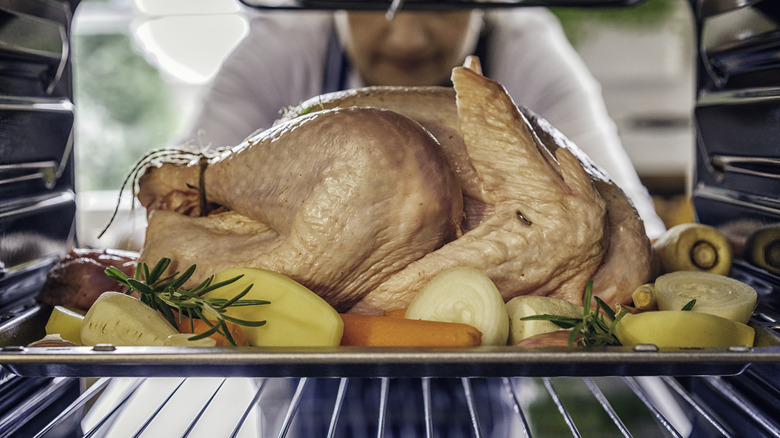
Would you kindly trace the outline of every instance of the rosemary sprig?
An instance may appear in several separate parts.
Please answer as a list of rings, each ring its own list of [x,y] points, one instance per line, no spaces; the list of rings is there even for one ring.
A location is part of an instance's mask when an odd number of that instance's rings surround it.
[[[301,102],[296,106],[291,105],[284,108],[280,111],[284,119],[292,119],[303,116],[315,111],[315,107],[319,110],[324,110],[325,108],[321,98],[316,106],[308,106],[304,108],[301,108],[303,102]]]
[[[565,329],[572,329],[568,341],[569,348],[573,346],[579,336],[583,337],[581,342],[586,346],[597,346],[622,345],[613,333],[614,328],[618,321],[624,317],[629,311],[625,310],[616,315],[614,311],[600,298],[592,295],[593,281],[589,280],[586,286],[583,302],[584,313],[582,317],[568,317],[547,314],[524,317],[520,320],[547,320]],[[596,307],[592,310],[590,305],[592,298],[596,303]]]
[[[211,329],[188,338],[192,340],[205,338],[215,333],[221,333],[232,346],[236,344],[225,322],[231,322],[243,326],[256,327],[264,325],[266,321],[251,321],[231,317],[226,314],[227,308],[237,306],[265,305],[271,302],[263,300],[241,300],[252,288],[251,284],[233,298],[229,299],[209,297],[204,296],[209,292],[233,283],[243,276],[238,276],[213,284],[213,275],[193,288],[185,289],[181,288],[193,275],[197,265],[192,265],[180,276],[178,272],[163,277],[171,262],[170,258],[162,258],[151,271],[145,263],[138,263],[133,279],[129,277],[117,268],[110,267],[105,270],[107,276],[128,287],[127,294],[137,291],[140,300],[152,308],[162,313],[173,326],[177,327],[177,317],[174,312],[178,313],[178,322],[181,322],[182,315],[186,315],[190,322],[190,328],[192,332],[194,317],[203,320]],[[206,316],[211,315],[216,323]]]

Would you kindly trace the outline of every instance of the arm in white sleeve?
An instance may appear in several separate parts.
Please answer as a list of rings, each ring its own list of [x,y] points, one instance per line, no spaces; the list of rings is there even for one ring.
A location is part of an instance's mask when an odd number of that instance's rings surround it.
[[[330,14],[316,13],[292,13],[274,12],[252,14],[249,33],[225,60],[201,102],[201,108],[183,141],[196,145],[213,148],[236,145],[256,131],[269,128],[281,115],[282,110],[320,93],[328,38],[332,24]]]
[[[493,27],[488,56],[490,63],[488,75],[504,85],[517,104],[525,106],[546,119],[585,152],[631,199],[644,222],[648,236],[657,238],[666,228],[655,211],[652,199],[640,180],[628,155],[622,146],[615,124],[608,115],[599,84],[592,76],[584,63],[567,40],[557,20],[549,11],[524,8],[519,10],[503,11],[487,15]]]

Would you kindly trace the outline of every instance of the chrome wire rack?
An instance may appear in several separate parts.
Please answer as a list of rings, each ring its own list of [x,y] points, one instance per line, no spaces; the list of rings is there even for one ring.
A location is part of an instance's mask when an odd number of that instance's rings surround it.
[[[38,430],[13,428],[14,409],[4,414],[3,436],[168,437],[332,437],[339,436],[370,437],[513,437],[584,436],[699,437],[780,436],[780,425],[771,411],[761,411],[753,404],[761,401],[745,397],[745,379],[762,380],[750,370],[738,376],[713,376],[676,379],[672,377],[565,377],[421,378],[104,378],[97,379],[57,378],[48,381],[49,392],[77,384],[82,387],[81,394]],[[741,417],[742,423],[721,416]],[[6,379],[33,379],[8,375]],[[29,406],[19,406],[20,413],[28,411]]]

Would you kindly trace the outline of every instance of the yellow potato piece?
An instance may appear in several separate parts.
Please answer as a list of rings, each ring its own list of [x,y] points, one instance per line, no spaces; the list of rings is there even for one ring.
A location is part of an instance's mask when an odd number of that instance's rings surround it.
[[[705,313],[681,311],[651,311],[625,316],[617,324],[614,331],[615,335],[624,346],[632,346],[638,344],[654,344],[660,348],[697,348],[741,346],[753,347],[755,335],[754,329],[748,325],[715,315]]]
[[[244,275],[238,281],[208,293],[208,297],[233,298],[251,284],[253,288],[241,299],[252,300],[266,300],[271,304],[234,307],[229,308],[226,314],[239,319],[256,321],[265,320],[267,324],[257,327],[241,326],[249,344],[253,346],[281,347],[328,346],[339,346],[343,331],[343,321],[337,311],[324,300],[306,287],[286,276],[267,270],[251,268],[237,268],[221,272],[215,276],[214,283],[231,279],[239,275]]]
[[[80,333],[82,322],[84,318],[84,314],[63,306],[55,306],[52,311],[48,320],[45,326],[46,335],[52,335],[59,334],[62,339],[72,342],[78,345],[82,345]]]

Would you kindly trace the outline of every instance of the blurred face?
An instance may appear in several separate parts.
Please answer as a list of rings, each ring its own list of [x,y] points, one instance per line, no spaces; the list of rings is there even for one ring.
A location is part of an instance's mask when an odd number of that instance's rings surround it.
[[[386,20],[384,12],[365,12],[361,11],[339,12],[335,18],[340,39],[350,61],[367,85],[390,85],[413,86],[442,85],[448,83],[452,68],[462,63],[467,55],[471,53],[476,45],[481,27],[481,11],[463,10],[440,12],[400,12],[391,20]]]

